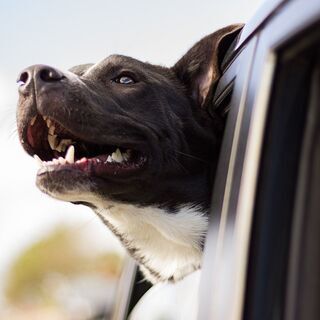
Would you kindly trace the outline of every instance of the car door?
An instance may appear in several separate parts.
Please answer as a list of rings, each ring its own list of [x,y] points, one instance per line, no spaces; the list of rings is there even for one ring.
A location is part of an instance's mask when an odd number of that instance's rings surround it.
[[[319,187],[320,183],[319,170],[320,166],[319,153],[319,68],[320,2],[311,0],[307,1],[290,1],[274,2],[274,8],[260,20],[246,26],[236,49],[239,53],[231,62],[219,84],[216,96],[215,104],[219,105],[220,92],[227,91],[233,78],[230,108],[213,195],[212,218],[206,242],[200,294],[198,319],[291,319],[318,319],[320,290],[319,279]],[[239,69],[232,74],[233,68]]]

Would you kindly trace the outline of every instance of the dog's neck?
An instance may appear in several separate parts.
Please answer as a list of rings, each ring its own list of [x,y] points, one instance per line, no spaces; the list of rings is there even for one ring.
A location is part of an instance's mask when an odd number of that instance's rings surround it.
[[[95,211],[103,221],[116,235],[131,254],[140,264],[142,270],[147,279],[154,283],[161,281],[177,281],[195,270],[200,268],[201,264],[202,246],[208,223],[206,214],[201,209],[190,204],[183,205],[173,213],[167,210],[155,207],[139,207],[134,205],[108,202],[96,203]]]
[[[130,253],[138,262],[146,278],[153,283],[164,281],[169,281],[173,282],[181,279],[185,276],[201,267],[202,247],[208,224],[208,205],[194,201],[190,195],[189,200],[181,201],[178,205],[152,204],[131,204],[124,201],[107,199],[96,192],[92,192],[93,185],[84,186],[75,184],[73,188],[61,193],[54,193],[46,191],[52,197],[77,204],[84,204],[92,208],[101,219],[118,238]],[[184,194],[183,189],[180,194]]]

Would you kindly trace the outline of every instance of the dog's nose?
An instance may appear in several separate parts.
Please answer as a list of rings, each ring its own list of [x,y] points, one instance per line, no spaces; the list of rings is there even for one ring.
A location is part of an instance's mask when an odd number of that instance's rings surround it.
[[[43,65],[34,65],[29,67],[22,71],[18,77],[17,81],[19,88],[19,93],[27,93],[33,85],[41,86],[47,84],[51,83],[55,83],[61,81],[64,77],[63,73],[56,69],[49,66]]]

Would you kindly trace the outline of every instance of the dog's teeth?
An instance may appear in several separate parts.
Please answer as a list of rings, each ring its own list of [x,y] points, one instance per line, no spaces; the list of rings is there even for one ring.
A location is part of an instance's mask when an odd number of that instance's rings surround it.
[[[46,121],[48,117],[47,116],[43,116],[44,121]]]
[[[47,127],[50,128],[52,124],[52,121],[51,120],[47,118],[46,121]]]
[[[36,161],[37,165],[41,168],[43,165],[43,163],[39,156],[37,156],[36,154],[33,156]]]
[[[55,169],[54,167],[47,165],[49,166],[43,166],[39,171],[39,173],[42,173],[54,171]]]
[[[62,142],[61,143],[66,147],[70,146],[73,142],[71,139],[64,139],[60,141]]]
[[[116,152],[112,153],[111,158],[112,156],[112,158],[115,162],[119,163],[123,162],[124,159],[119,148],[118,149],[117,147]]]
[[[50,126],[48,131],[49,135],[54,135],[55,130],[55,126],[53,125],[51,126]]]
[[[74,159],[75,149],[73,145],[70,145],[68,148],[67,152],[66,153],[65,158],[68,163],[72,164],[74,163]]]
[[[58,160],[61,165],[63,165],[67,163],[66,159],[62,157],[59,157]]]
[[[81,159],[76,161],[76,163],[82,163],[87,161],[87,159],[88,158],[85,157],[81,158]]]
[[[55,150],[59,152],[64,152],[66,147],[62,144],[61,145],[61,141],[59,145],[55,147]]]
[[[30,126],[33,126],[36,120],[37,116],[34,116],[31,120],[30,124],[32,125]]]
[[[123,158],[125,161],[129,161],[128,160],[130,157],[131,153],[129,149],[124,153],[122,153]]]
[[[50,146],[52,150],[56,150],[55,148],[57,147],[58,143],[57,135],[48,135],[48,141]]]
[[[60,164],[59,160],[57,159],[52,159],[53,164],[56,165]]]
[[[65,152],[66,146],[60,143],[56,148],[57,151],[61,153],[64,152]]]
[[[56,148],[57,151],[60,152],[64,152],[68,146],[72,144],[74,142],[70,139],[62,139],[59,144]]]
[[[109,163],[113,162],[113,161],[110,155],[109,155],[106,162],[110,162]]]

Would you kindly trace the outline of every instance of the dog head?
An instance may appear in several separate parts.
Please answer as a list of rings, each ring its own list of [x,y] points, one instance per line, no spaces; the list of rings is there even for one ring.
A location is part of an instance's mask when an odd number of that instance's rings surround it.
[[[240,26],[230,26],[212,34],[203,39],[193,47],[171,68],[152,65],[126,56],[112,55],[98,63],[77,66],[65,72],[43,65],[31,66],[23,71],[18,78],[20,95],[17,114],[18,129],[20,140],[25,150],[31,155],[36,155],[43,161],[37,175],[37,186],[44,192],[56,198],[76,203],[83,203],[93,207],[99,198],[130,204],[167,206],[173,208],[183,203],[193,203],[207,208],[209,204],[212,172],[215,168],[219,149],[220,131],[213,126],[205,112],[206,103],[212,87],[219,76],[219,56],[229,42],[231,36]]]

